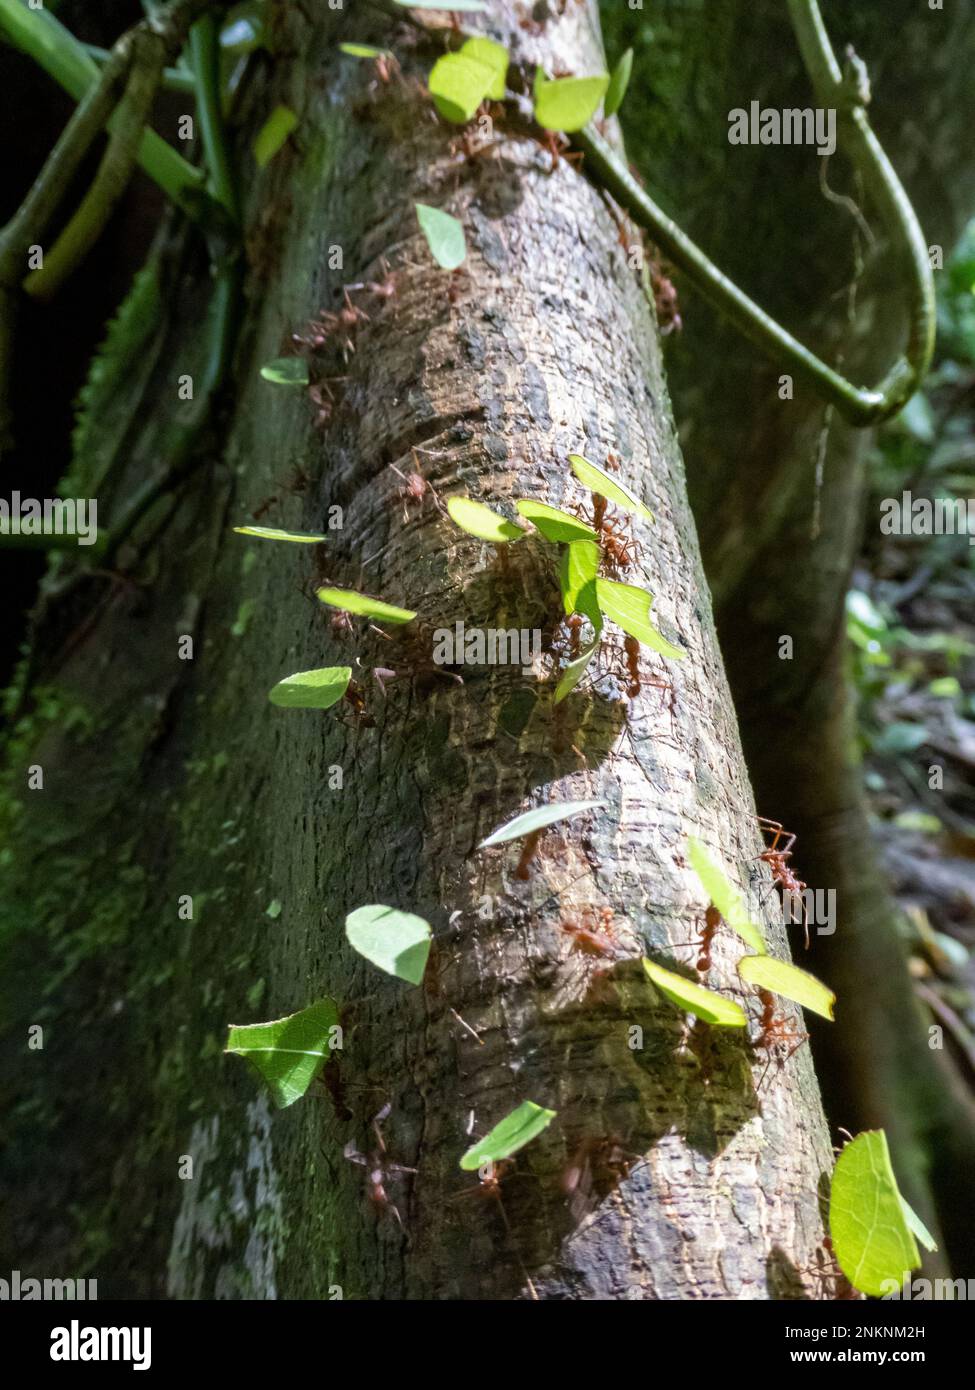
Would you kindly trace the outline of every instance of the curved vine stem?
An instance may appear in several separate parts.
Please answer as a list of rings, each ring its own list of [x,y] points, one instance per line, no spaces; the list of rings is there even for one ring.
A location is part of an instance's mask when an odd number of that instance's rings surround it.
[[[773,358],[790,366],[853,424],[861,427],[878,423],[896,413],[916,391],[929,367],[934,346],[935,310],[933,279],[922,232],[908,197],[871,128],[862,101],[842,73],[825,30],[817,0],[787,0],[804,63],[820,103],[837,109],[840,141],[875,202],[910,282],[910,327],[906,352],[875,389],[860,389],[806,348],[716,267],[693,241],[656,205],[597,131],[591,126],[573,136],[574,143],[586,154],[586,172],[598,181],[698,288],[741,332]]]

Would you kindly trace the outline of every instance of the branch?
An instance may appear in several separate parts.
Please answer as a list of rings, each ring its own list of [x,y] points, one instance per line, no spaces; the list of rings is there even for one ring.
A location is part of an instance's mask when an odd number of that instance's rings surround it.
[[[43,267],[29,275],[24,282],[24,289],[38,299],[50,299],[86,256],[98,238],[127,186],[137,161],[141,134],[150,113],[163,71],[163,54],[160,44],[145,42],[145,36],[136,32],[126,49],[131,55],[130,70],[126,88],[113,122],[109,143],[95,177],[77,210],[45,258]]]

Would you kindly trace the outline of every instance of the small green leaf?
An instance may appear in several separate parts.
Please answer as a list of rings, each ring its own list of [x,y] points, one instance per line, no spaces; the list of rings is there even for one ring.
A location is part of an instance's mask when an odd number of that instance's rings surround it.
[[[226,1052],[244,1057],[270,1089],[276,1105],[280,1108],[287,1107],[304,1095],[315,1076],[330,1056],[330,1031],[338,1025],[338,1011],[333,1000],[325,998],[292,1015],[271,1022],[248,1025],[230,1025]]]
[[[277,683],[268,694],[270,702],[282,708],[326,709],[338,702],[344,695],[352,675],[351,667],[329,667],[296,673]]]
[[[267,119],[255,137],[252,148],[257,167],[264,168],[279,151],[298,123],[298,115],[286,105],[278,105]]]
[[[580,130],[587,124],[598,108],[609,85],[609,75],[603,75],[588,77],[569,77],[537,82],[535,93],[535,118],[543,128],[570,133]]]
[[[387,58],[391,56],[388,50],[381,49],[368,45],[356,43],[341,43],[339,47],[341,52],[347,55],[365,59]]]
[[[460,50],[461,55],[472,59],[492,69],[495,75],[495,80],[486,94],[489,100],[504,100],[506,88],[506,77],[509,64],[509,55],[504,46],[487,38],[476,37],[466,40]]]
[[[599,645],[598,637],[581,651],[578,657],[569,662],[563,670],[557,685],[554,697],[554,703],[558,704],[575,688],[583,677]]]
[[[442,210],[416,202],[415,207],[419,223],[435,261],[445,270],[454,270],[462,264],[466,257],[466,244],[463,227],[460,221]]]
[[[359,908],[347,915],[345,923],[346,936],[350,944],[359,954],[387,973],[415,985],[421,984],[430,948],[432,933],[429,924],[418,916],[382,905],[368,905]]]
[[[608,117],[614,115],[619,108],[625,95],[631,76],[633,60],[633,48],[623,54],[612,74],[604,102],[604,114]]]
[[[738,963],[739,973],[743,979],[759,988],[763,988],[782,996],[829,1020],[833,1019],[833,1007],[836,997],[835,993],[811,974],[789,963],[766,955],[744,956]]]
[[[726,1027],[744,1027],[747,1023],[747,1017],[740,1005],[718,993],[697,984],[677,973],[666,969],[643,957],[643,965],[646,973],[655,986],[674,1004],[710,1024]]]
[[[580,613],[589,618],[598,634],[602,628],[602,615],[597,602],[596,583],[600,560],[599,544],[588,540],[569,542],[561,557],[560,564],[560,583],[565,614]]]
[[[274,528],[255,526],[241,526],[232,528],[235,533],[271,540],[284,541],[301,544],[316,544],[328,540],[325,535],[313,533],[295,532]]]
[[[599,607],[605,616],[615,621],[624,631],[652,649],[671,659],[680,659],[686,655],[684,650],[668,642],[649,621],[649,613],[654,598],[651,594],[636,587],[597,577],[596,584],[596,594]]]
[[[282,909],[282,905],[279,899],[273,899],[268,905],[265,911],[265,915],[272,920],[276,920],[281,915]]]
[[[578,454],[569,454],[570,466],[577,479],[592,492],[604,497],[628,513],[639,515],[649,521],[654,522],[653,513],[636,496],[632,491],[613,478],[605,471]]]
[[[514,1154],[542,1133],[556,1116],[556,1111],[543,1108],[530,1101],[525,1101],[496,1125],[487,1136],[468,1149],[460,1160],[460,1167],[466,1171],[476,1171],[485,1164],[498,1162]]]
[[[324,587],[316,590],[316,596],[323,603],[349,613],[371,619],[393,623],[403,623],[410,622],[417,616],[416,612],[395,606],[351,590]]]
[[[463,496],[451,496],[446,503],[448,512],[452,519],[461,529],[482,540],[496,544],[506,543],[520,539],[527,533],[524,529],[495,512],[484,504]]]
[[[844,1147],[837,1160],[832,1179],[829,1209],[829,1225],[834,1254],[843,1272],[856,1289],[875,1297],[898,1290],[911,1271],[921,1264],[917,1246],[905,1216],[904,1205],[893,1171],[884,1130],[862,1132]]]
[[[901,1200],[904,1217],[909,1228],[918,1241],[930,1252],[935,1253],[939,1248],[933,1237],[912,1207],[902,1195]]]
[[[497,829],[479,844],[479,848],[485,848],[523,837],[587,810],[604,806],[606,802],[599,800],[585,800],[546,804],[519,815]]]
[[[543,503],[529,499],[518,499],[515,504],[518,513],[531,522],[548,541],[568,543],[584,540],[596,541],[598,535],[592,528],[570,514]]]
[[[728,925],[754,950],[760,954],[765,954],[767,949],[761,929],[750,919],[743,899],[718,865],[710,856],[703,843],[693,837],[688,837],[689,857],[691,866],[697,875],[708,898]]]
[[[463,53],[450,53],[440,57],[431,71],[428,82],[429,90],[439,113],[451,123],[463,124],[471,118],[497,82],[496,68]]]
[[[272,383],[289,386],[307,386],[309,382],[309,373],[307,361],[300,357],[289,357],[274,360],[261,367],[260,374],[262,378]]]

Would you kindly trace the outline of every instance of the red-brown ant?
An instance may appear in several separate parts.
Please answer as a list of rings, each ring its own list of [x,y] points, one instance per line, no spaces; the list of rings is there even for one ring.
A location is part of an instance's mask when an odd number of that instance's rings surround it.
[[[752,1047],[768,1052],[768,1061],[756,1088],[760,1090],[769,1068],[774,1060],[782,1067],[808,1038],[808,1033],[796,1031],[792,1021],[777,1013],[775,996],[769,990],[759,989],[758,993],[762,1006],[759,1035]],[[792,1045],[783,1057],[778,1049],[791,1043]]]
[[[607,1135],[599,1137],[588,1136],[581,1141],[562,1173],[560,1186],[568,1199],[572,1216],[577,1221],[585,1214],[593,1197],[600,1199],[628,1177],[640,1155],[626,1151],[617,1135]]]
[[[670,279],[664,274],[659,266],[651,265],[651,286],[653,291],[659,329],[663,337],[675,331],[679,332],[682,328],[682,320],[679,310],[677,290]]]
[[[501,1198],[501,1181],[514,1166],[514,1161],[510,1159],[503,1159],[495,1162],[487,1161],[478,1172],[479,1181],[477,1186],[456,1194],[455,1201],[471,1197],[496,1200],[502,1213],[506,1217]]]
[[[785,831],[780,823],[760,816],[758,820],[762,832],[773,835],[772,844],[764,849],[756,858],[769,865],[773,879],[792,898],[799,897],[802,902],[806,949],[809,949],[809,922],[804,893],[808,885],[798,878],[788,863],[792,856],[792,848],[797,838],[795,834]],[[783,838],[785,842],[780,849],[780,842]]]
[[[530,874],[530,867],[537,853],[539,841],[543,832],[539,829],[532,832],[525,837],[520,857],[514,873],[515,877],[522,881],[528,881]]]
[[[639,669],[640,644],[637,638],[627,634],[624,640],[624,649],[628,679],[626,693],[629,698],[634,698],[641,693],[641,683]]]
[[[355,727],[375,728],[375,721],[368,711],[365,694],[363,687],[351,679],[342,699],[351,709]]]
[[[617,955],[618,948],[613,936],[613,913],[611,908],[604,907],[598,910],[598,924],[594,927],[583,925],[573,920],[563,920],[561,924],[562,930],[572,937],[574,947],[586,955],[611,959]],[[584,907],[582,917],[592,919],[594,909]]]
[[[391,1103],[386,1103],[370,1123],[375,1135],[377,1147],[367,1155],[360,1152],[352,1139],[345,1146],[343,1152],[345,1159],[366,1168],[367,1199],[379,1215],[390,1210],[402,1229],[403,1223],[399,1210],[390,1198],[386,1190],[386,1184],[391,1178],[395,1179],[407,1174],[415,1174],[417,1169],[390,1162],[386,1159],[386,1145],[382,1134],[381,1125],[391,1112]]]
[[[709,904],[705,913],[705,922],[702,932],[700,955],[696,963],[696,968],[700,974],[707,974],[712,966],[711,951],[714,938],[722,919],[721,915],[713,904]]]
[[[403,486],[400,490],[400,496],[403,502],[404,516],[404,523],[409,520],[409,503],[416,502],[421,508],[425,499],[429,494],[439,510],[446,515],[446,510],[433,486],[422,475],[416,449],[411,450],[415,466],[413,471],[405,474],[394,464],[390,464],[390,468],[403,481]]]
[[[384,279],[378,281],[358,282],[347,287],[345,292],[364,290],[373,297],[381,301],[388,300],[394,297],[397,291],[396,274],[391,270],[384,256],[380,261]]]

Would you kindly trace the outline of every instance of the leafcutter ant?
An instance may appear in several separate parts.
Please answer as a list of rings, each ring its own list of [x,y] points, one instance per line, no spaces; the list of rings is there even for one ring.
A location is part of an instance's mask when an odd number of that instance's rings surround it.
[[[346,1160],[366,1168],[367,1199],[378,1215],[391,1210],[402,1230],[403,1222],[400,1213],[386,1191],[386,1184],[392,1179],[398,1179],[407,1174],[415,1174],[417,1169],[390,1162],[386,1156],[386,1147],[381,1128],[383,1122],[391,1112],[391,1104],[387,1103],[373,1118],[371,1124],[376,1140],[376,1147],[367,1154],[360,1153],[352,1139],[344,1146],[343,1155]]]
[[[522,881],[528,881],[530,874],[530,867],[537,853],[539,841],[543,830],[538,829],[525,836],[520,857],[513,876]]]
[[[721,915],[713,904],[709,904],[705,913],[705,923],[702,932],[700,955],[696,963],[696,968],[700,974],[707,974],[710,970],[712,962],[711,957],[712,944],[716,933],[722,921]]]
[[[390,468],[402,481],[403,485],[399,492],[403,502],[404,524],[409,520],[409,504],[414,501],[422,509],[425,498],[429,495],[439,510],[446,515],[446,511],[438,495],[433,487],[424,477],[420,471],[420,465],[416,448],[411,450],[415,468],[410,472],[405,474],[394,464],[390,464]]]
[[[586,955],[605,958],[615,958],[619,949],[612,935],[613,927],[613,915],[611,907],[603,907],[597,911],[598,926],[593,927],[571,920],[563,920],[561,924],[563,930],[572,937],[574,947]],[[581,916],[592,918],[593,909],[585,907]]]
[[[769,1068],[775,1060],[780,1067],[785,1065],[798,1049],[808,1038],[808,1033],[798,1032],[791,1021],[776,1012],[776,1002],[774,994],[764,989],[759,989],[758,993],[762,1006],[759,1035],[752,1047],[765,1051],[769,1057],[757,1087],[760,1091]],[[789,1047],[784,1056],[780,1052],[781,1047]]]
[[[390,268],[386,259],[382,256],[381,263],[383,279],[379,281],[372,281],[358,282],[347,287],[346,292],[364,290],[377,300],[384,301],[393,298],[397,292],[396,275]]]
[[[589,1136],[582,1139],[562,1173],[560,1185],[567,1198],[573,1219],[579,1221],[595,1201],[601,1199],[628,1177],[640,1155],[626,1151],[617,1135]]]
[[[626,693],[629,698],[634,698],[641,693],[641,685],[639,667],[640,644],[638,639],[628,633],[624,640],[624,649],[628,679]]]
[[[798,878],[789,864],[796,835],[784,830],[781,823],[759,816],[758,820],[762,833],[772,835],[772,844],[766,847],[757,859],[769,865],[774,882],[780,884],[784,894],[789,894],[792,899],[798,897],[802,902],[803,920],[806,950],[810,946],[808,913],[804,896],[807,884]]]
[[[682,328],[682,320],[679,310],[677,289],[658,265],[652,265],[651,270],[651,286],[653,291],[659,329],[663,337],[675,331],[679,332]]]

